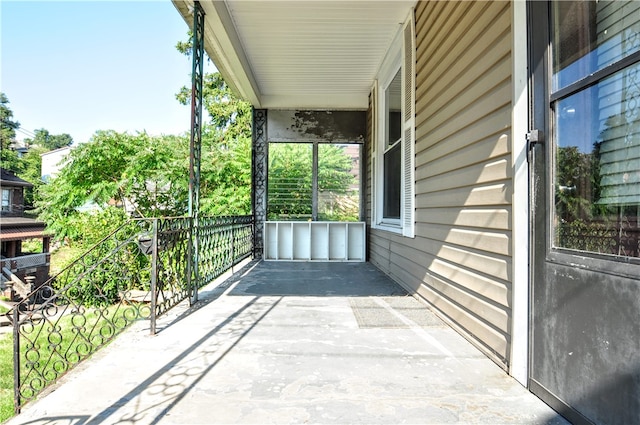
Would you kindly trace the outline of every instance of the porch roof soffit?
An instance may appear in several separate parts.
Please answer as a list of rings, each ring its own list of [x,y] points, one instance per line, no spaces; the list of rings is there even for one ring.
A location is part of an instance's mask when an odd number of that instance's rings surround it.
[[[256,108],[273,109],[349,109],[363,110],[367,108],[369,91],[393,38],[415,4],[415,0],[381,0],[375,1],[353,0],[290,1],[270,0],[255,1],[243,0],[200,1],[205,13],[205,50],[232,89]],[[193,25],[193,0],[172,0],[175,6],[189,26]]]

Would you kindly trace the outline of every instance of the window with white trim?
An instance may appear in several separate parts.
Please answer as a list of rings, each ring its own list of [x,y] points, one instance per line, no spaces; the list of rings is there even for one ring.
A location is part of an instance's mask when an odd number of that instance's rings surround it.
[[[399,233],[408,237],[414,237],[415,194],[415,153],[415,32],[412,12],[394,40],[384,60],[379,72],[377,81],[372,90],[371,103],[373,110],[373,124],[372,135],[373,151],[372,156],[373,208],[372,227]]]

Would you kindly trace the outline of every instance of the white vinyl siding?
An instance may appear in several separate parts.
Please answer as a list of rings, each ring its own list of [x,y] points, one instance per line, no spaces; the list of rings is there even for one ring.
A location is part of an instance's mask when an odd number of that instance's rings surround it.
[[[370,260],[402,285],[418,294],[435,307],[440,315],[504,368],[508,367],[509,359],[512,267],[512,221],[511,94],[511,11],[509,2],[419,2],[415,11],[416,51],[415,147],[415,238],[411,239],[373,228],[370,235]]]

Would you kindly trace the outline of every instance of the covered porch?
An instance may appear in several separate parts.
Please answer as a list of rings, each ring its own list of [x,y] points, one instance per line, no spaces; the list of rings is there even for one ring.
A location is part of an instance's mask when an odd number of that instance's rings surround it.
[[[341,260],[367,260],[416,297],[426,301],[439,316],[524,386],[529,384],[529,223],[526,145],[518,135],[526,132],[526,38],[513,28],[526,28],[525,2],[338,1],[265,2],[173,0],[178,11],[193,32],[194,57],[203,59],[206,52],[233,91],[253,106],[252,153],[252,213],[254,221],[254,256],[267,259],[332,259],[331,249],[314,257],[314,241],[297,244],[296,224],[279,226],[273,210],[272,147],[305,144],[313,146],[314,176],[309,222],[321,221],[318,147],[333,144],[357,144],[359,151],[359,221],[364,225],[363,255],[334,255]],[[198,62],[194,60],[193,111],[198,111]],[[201,119],[194,114],[195,137]],[[280,236],[279,229],[292,229]],[[281,247],[283,239],[292,241]]]
[[[147,321],[139,321],[108,346],[64,378],[45,396],[27,405],[8,425],[34,423],[98,424],[103,423],[353,423],[496,423],[565,424],[565,420],[439,319],[425,305],[368,263],[326,263],[249,261],[233,275],[219,280],[201,290],[199,302],[190,308],[185,302],[160,319],[158,335],[149,336]]]

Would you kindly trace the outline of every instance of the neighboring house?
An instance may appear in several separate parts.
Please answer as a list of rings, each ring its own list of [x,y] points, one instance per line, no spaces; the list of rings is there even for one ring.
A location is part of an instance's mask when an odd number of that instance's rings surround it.
[[[0,181],[2,198],[1,209],[2,216],[21,216],[24,212],[24,189],[25,187],[29,188],[33,186],[32,184],[15,176],[13,172],[3,169],[1,169]]]
[[[363,145],[363,166],[361,214],[366,223],[368,260],[434,309],[443,319],[522,384],[575,423],[627,424],[640,422],[640,156],[640,42],[640,2],[534,1],[384,1],[260,2],[172,0],[181,16],[204,41],[204,48],[233,90],[253,105],[253,204],[259,245],[267,212],[268,150],[269,143],[354,143]]]
[[[33,186],[32,184],[16,176],[8,170],[0,169],[1,173],[0,182],[0,189],[2,193],[2,210],[0,214],[0,275],[3,281],[12,279],[6,271],[9,271],[24,282],[28,282],[36,286],[46,281],[49,276],[49,248],[50,236],[45,233],[45,223],[24,215],[24,188]],[[24,240],[38,239],[42,241],[42,249],[37,253],[23,253],[22,244]]]
[[[25,140],[14,140],[10,145],[11,149],[17,152],[19,158],[23,157],[28,151],[28,147],[24,141]]]
[[[67,146],[41,154],[41,179],[46,182],[57,175],[60,170],[67,162],[67,157],[71,151],[71,147]]]

